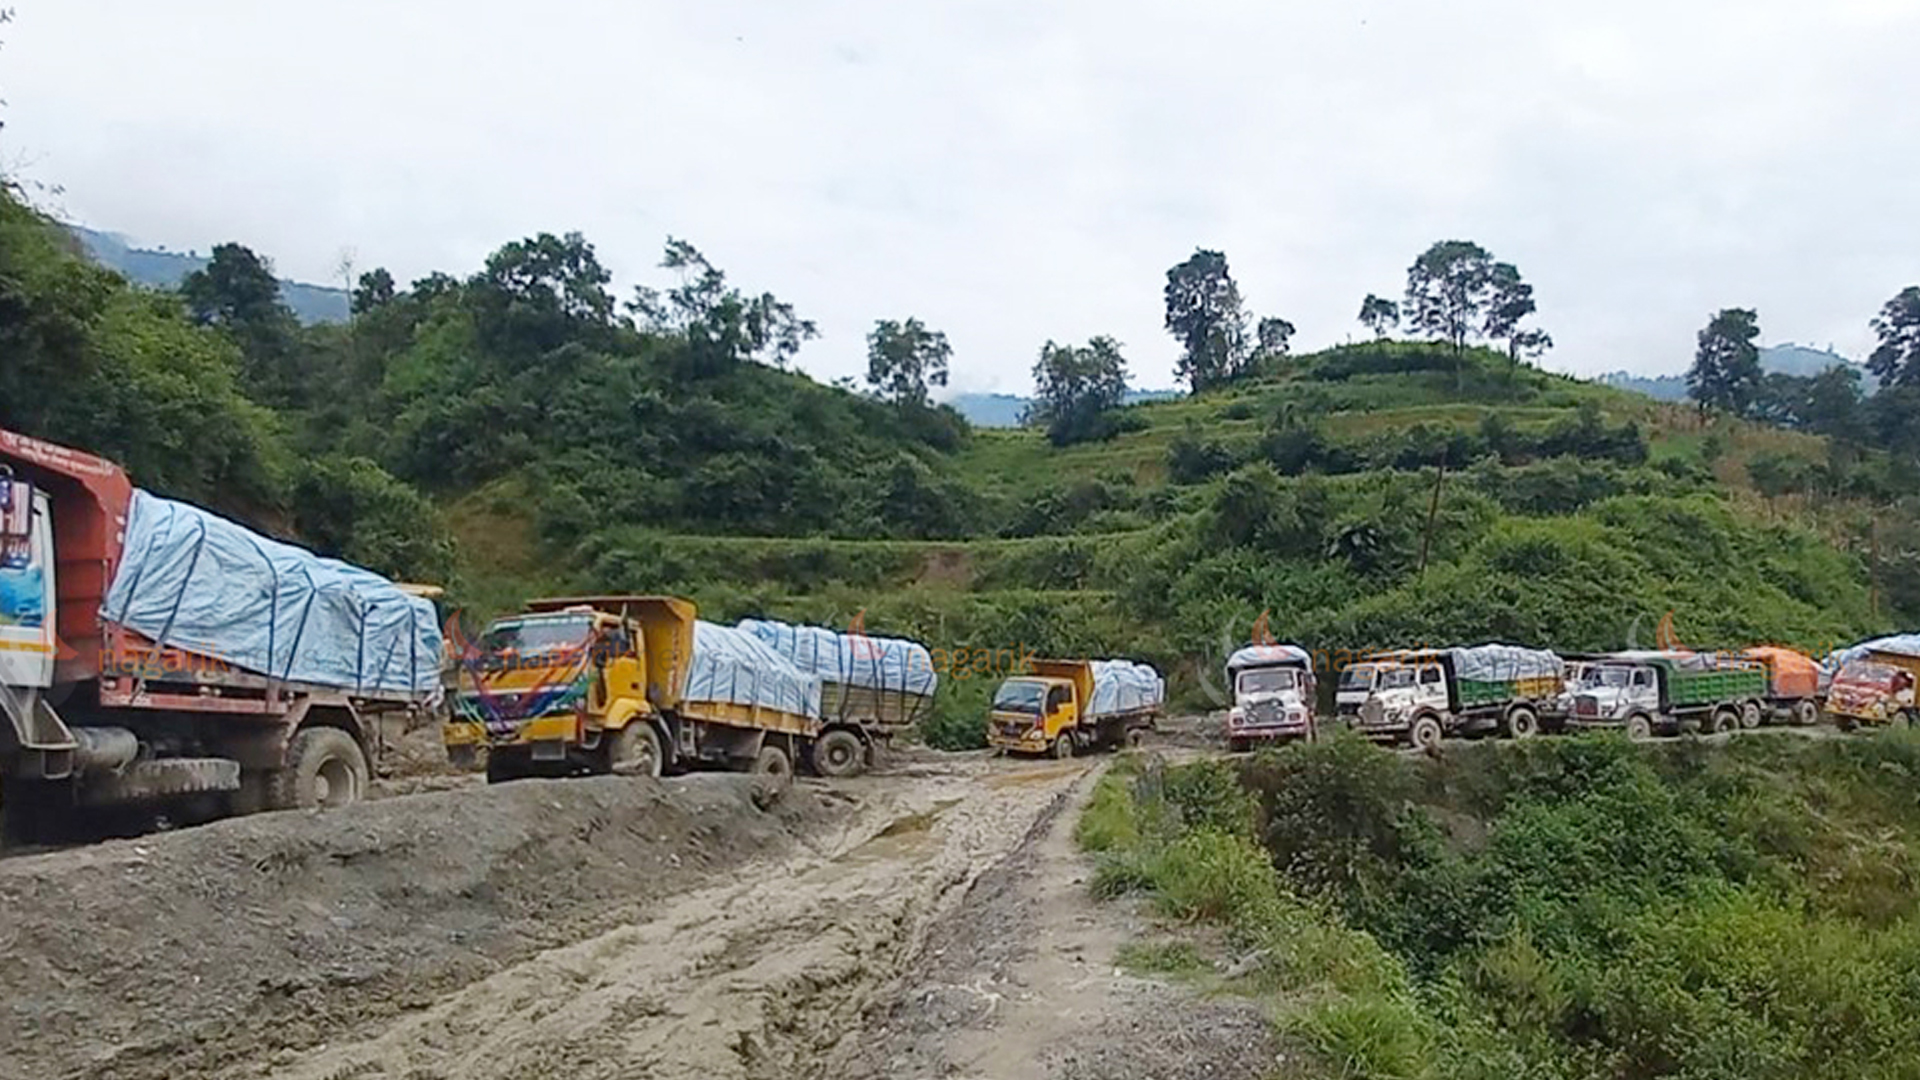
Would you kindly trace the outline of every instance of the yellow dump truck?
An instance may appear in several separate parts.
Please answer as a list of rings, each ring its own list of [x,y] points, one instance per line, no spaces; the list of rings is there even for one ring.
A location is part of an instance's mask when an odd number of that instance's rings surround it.
[[[1139,732],[1152,729],[1164,704],[1164,682],[1152,667],[1123,660],[1031,660],[1024,673],[1006,679],[996,691],[987,724],[988,743],[998,752],[1046,753],[1065,759],[1081,749],[1113,748],[1136,741]]]
[[[469,763],[484,748],[490,782],[529,776],[619,772],[655,776],[699,765],[784,774],[808,755],[820,733],[820,683],[742,631],[699,620],[693,602],[672,597],[620,596],[543,600],[530,603],[524,613],[495,621],[459,658],[459,687],[443,739],[454,763]]]

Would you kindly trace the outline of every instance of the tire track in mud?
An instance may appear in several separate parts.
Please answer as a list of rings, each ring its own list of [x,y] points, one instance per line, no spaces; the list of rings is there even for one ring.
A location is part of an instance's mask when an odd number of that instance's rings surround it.
[[[512,965],[362,1039],[227,1070],[229,1078],[275,1077],[290,1080],[524,1080],[647,1077],[656,1080],[763,1079],[818,1076],[844,1040],[862,1038],[863,1018],[877,1009],[918,955],[931,927],[960,902],[974,882],[1050,825],[1078,781],[1099,766],[1093,761],[987,769],[984,764],[918,779],[888,821],[870,821],[826,852],[796,859],[746,880],[698,889],[662,901],[644,918]]]

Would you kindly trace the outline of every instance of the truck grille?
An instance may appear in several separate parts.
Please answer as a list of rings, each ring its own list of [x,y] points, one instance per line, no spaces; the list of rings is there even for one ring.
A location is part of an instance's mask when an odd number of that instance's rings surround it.
[[[1584,717],[1598,717],[1600,713],[1598,699],[1592,696],[1581,696],[1576,698],[1573,704],[1574,715]]]
[[[1277,701],[1268,701],[1255,704],[1248,710],[1248,717],[1254,723],[1260,725],[1273,725],[1285,723],[1288,719],[1285,705]]]

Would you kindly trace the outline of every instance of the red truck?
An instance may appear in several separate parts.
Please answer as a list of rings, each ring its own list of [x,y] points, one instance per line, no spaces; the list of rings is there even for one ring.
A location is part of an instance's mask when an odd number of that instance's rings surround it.
[[[121,468],[101,458],[0,429],[0,768],[0,813],[13,840],[55,839],[87,810],[131,804],[186,821],[265,809],[343,805],[365,795],[385,713],[426,709],[439,702],[440,635],[432,604],[372,574],[268,539],[214,515],[138,491]]]

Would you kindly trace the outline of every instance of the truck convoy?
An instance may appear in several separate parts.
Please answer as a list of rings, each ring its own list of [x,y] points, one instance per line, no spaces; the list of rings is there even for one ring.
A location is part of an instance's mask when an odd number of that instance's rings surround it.
[[[1770,708],[1771,687],[1768,667],[1760,661],[1720,655],[1665,651],[1639,651],[1579,657],[1577,682],[1567,688],[1566,707],[1569,723],[1580,728],[1622,728],[1630,738],[1645,739],[1657,734],[1674,734],[1692,727],[1702,732],[1723,733],[1742,727],[1755,727]]]
[[[1337,714],[1364,735],[1382,741],[1409,742],[1418,748],[1430,749],[1449,736],[1495,732],[1513,738],[1529,738],[1539,733],[1541,717],[1562,690],[1563,660],[1554,653],[1498,644],[1473,647],[1374,654],[1342,672],[1336,696]]]
[[[535,601],[521,614],[494,621],[461,661],[460,688],[443,736],[450,758],[458,764],[471,761],[484,747],[490,782],[530,776],[614,772],[656,776],[698,765],[788,775],[797,763],[816,759],[816,745],[834,728],[823,721],[820,679],[795,667],[750,632],[699,620],[693,602],[671,597],[615,596]]]
[[[433,605],[374,574],[267,538],[212,514],[135,489],[123,470],[103,458],[0,430],[0,766],[0,807],[16,840],[58,834],[82,810],[131,804],[168,811],[176,820],[275,808],[344,805],[366,793],[385,713],[418,713],[438,702],[441,637]]]
[[[1226,679],[1234,702],[1227,716],[1227,735],[1230,751],[1237,753],[1249,752],[1256,744],[1297,740],[1310,741],[1316,736],[1317,681],[1311,654],[1295,645],[1250,645],[1231,654],[1226,665]]]
[[[1825,710],[1838,726],[1849,728],[1903,723],[1911,727],[1920,721],[1920,702],[1916,702],[1916,682],[1920,680],[1920,635],[1899,635],[1866,642],[1834,654],[1826,663],[1833,676]]]
[[[1165,702],[1165,682],[1152,667],[1125,660],[1031,660],[1023,673],[1006,679],[995,692],[987,723],[988,743],[996,752],[1047,753],[1064,760],[1080,749],[1115,748],[1136,741],[1140,732],[1153,729]]]
[[[744,620],[737,625],[801,671],[820,678],[822,731],[813,746],[812,767],[821,775],[831,777],[854,775],[872,764],[878,753],[892,738],[931,714],[939,680],[929,650],[914,641],[841,633],[821,627],[796,626],[770,620]]]

